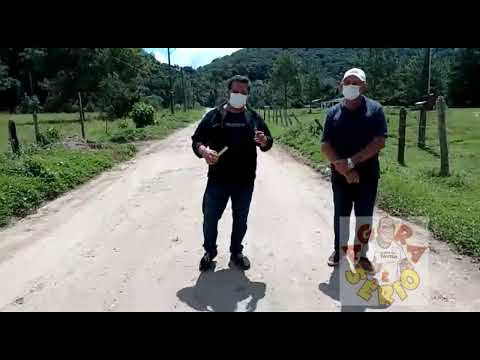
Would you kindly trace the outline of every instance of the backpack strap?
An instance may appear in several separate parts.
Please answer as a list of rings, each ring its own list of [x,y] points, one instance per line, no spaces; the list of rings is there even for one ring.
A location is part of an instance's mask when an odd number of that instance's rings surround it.
[[[224,120],[227,114],[227,112],[224,106],[228,103],[226,101],[216,108],[216,111],[211,119],[212,123],[212,125],[214,125],[219,122],[222,129],[224,128]],[[246,106],[245,110],[245,114],[247,125],[251,127],[255,132],[257,128],[256,114],[255,111]]]
[[[247,124],[256,132],[258,128],[256,118],[257,120],[257,115],[255,111],[254,111],[248,107],[246,107],[245,115],[246,117]]]
[[[208,121],[213,128],[216,124],[220,123],[223,129],[223,121],[226,115],[226,111],[222,110],[222,106],[218,106],[209,112],[209,114]]]

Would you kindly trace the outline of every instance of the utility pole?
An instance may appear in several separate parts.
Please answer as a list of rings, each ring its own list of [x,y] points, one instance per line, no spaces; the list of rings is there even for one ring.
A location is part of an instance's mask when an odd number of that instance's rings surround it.
[[[36,142],[38,145],[40,142],[40,134],[38,120],[38,113],[37,115],[38,108],[37,99],[33,91],[33,84],[31,72],[29,72],[30,93],[30,97],[29,101],[32,106],[32,113],[33,117],[34,127]]]
[[[29,72],[29,78],[30,92],[30,96],[31,96],[35,95],[33,93],[33,84],[31,72]]]
[[[182,67],[180,68],[181,74],[182,83],[183,95],[183,104],[184,112],[188,111],[187,110],[186,97],[186,92],[184,76],[184,72]]]
[[[170,95],[170,103],[171,113],[174,114],[173,94],[172,81],[172,71],[170,57],[170,48],[167,48],[168,56],[169,73],[169,77]]]
[[[432,48],[429,48],[428,55],[428,90],[427,95],[430,95],[431,87],[431,74],[432,56]]]

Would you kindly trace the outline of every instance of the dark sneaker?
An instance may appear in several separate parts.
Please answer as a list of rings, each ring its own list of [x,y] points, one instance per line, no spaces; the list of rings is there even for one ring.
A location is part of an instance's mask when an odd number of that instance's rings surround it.
[[[215,256],[211,256],[213,255],[209,253],[205,253],[200,262],[199,269],[202,272],[207,271],[213,268],[214,263],[213,260]]]
[[[330,256],[328,260],[328,266],[333,267],[338,265],[339,263],[339,257],[335,251],[330,255]]]
[[[238,267],[240,269],[246,271],[244,270],[249,270],[251,266],[249,259],[247,257],[240,253],[241,254],[232,254],[230,259],[232,263]]]
[[[359,264],[362,268],[364,270],[367,272],[374,272],[373,266],[372,265],[369,259],[365,257],[361,257],[358,262]]]

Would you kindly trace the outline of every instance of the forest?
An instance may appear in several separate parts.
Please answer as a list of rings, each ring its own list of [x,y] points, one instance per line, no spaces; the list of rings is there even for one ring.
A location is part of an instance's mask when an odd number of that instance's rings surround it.
[[[86,111],[98,111],[111,118],[125,117],[135,102],[142,101],[150,104],[158,109],[169,107],[171,101],[178,108],[193,108],[201,106],[214,106],[225,99],[225,81],[234,74],[248,75],[253,85],[249,101],[252,107],[275,106],[300,108],[308,105],[313,100],[329,100],[339,96],[338,84],[344,71],[351,67],[361,67],[366,71],[369,85],[368,95],[386,105],[411,105],[427,94],[429,73],[430,77],[430,93],[445,96],[450,107],[472,107],[480,105],[480,48],[435,48],[431,49],[409,48],[245,48],[197,69],[189,67],[170,66],[159,62],[142,48],[0,48],[0,110],[12,113],[28,113],[34,104],[42,112],[78,112],[78,92],[82,94]]]

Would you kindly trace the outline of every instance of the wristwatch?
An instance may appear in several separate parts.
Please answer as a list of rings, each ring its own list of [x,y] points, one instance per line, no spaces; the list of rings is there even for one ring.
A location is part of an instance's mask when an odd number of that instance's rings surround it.
[[[355,165],[351,158],[348,158],[347,161],[348,167],[349,169],[353,169],[355,166]]]

